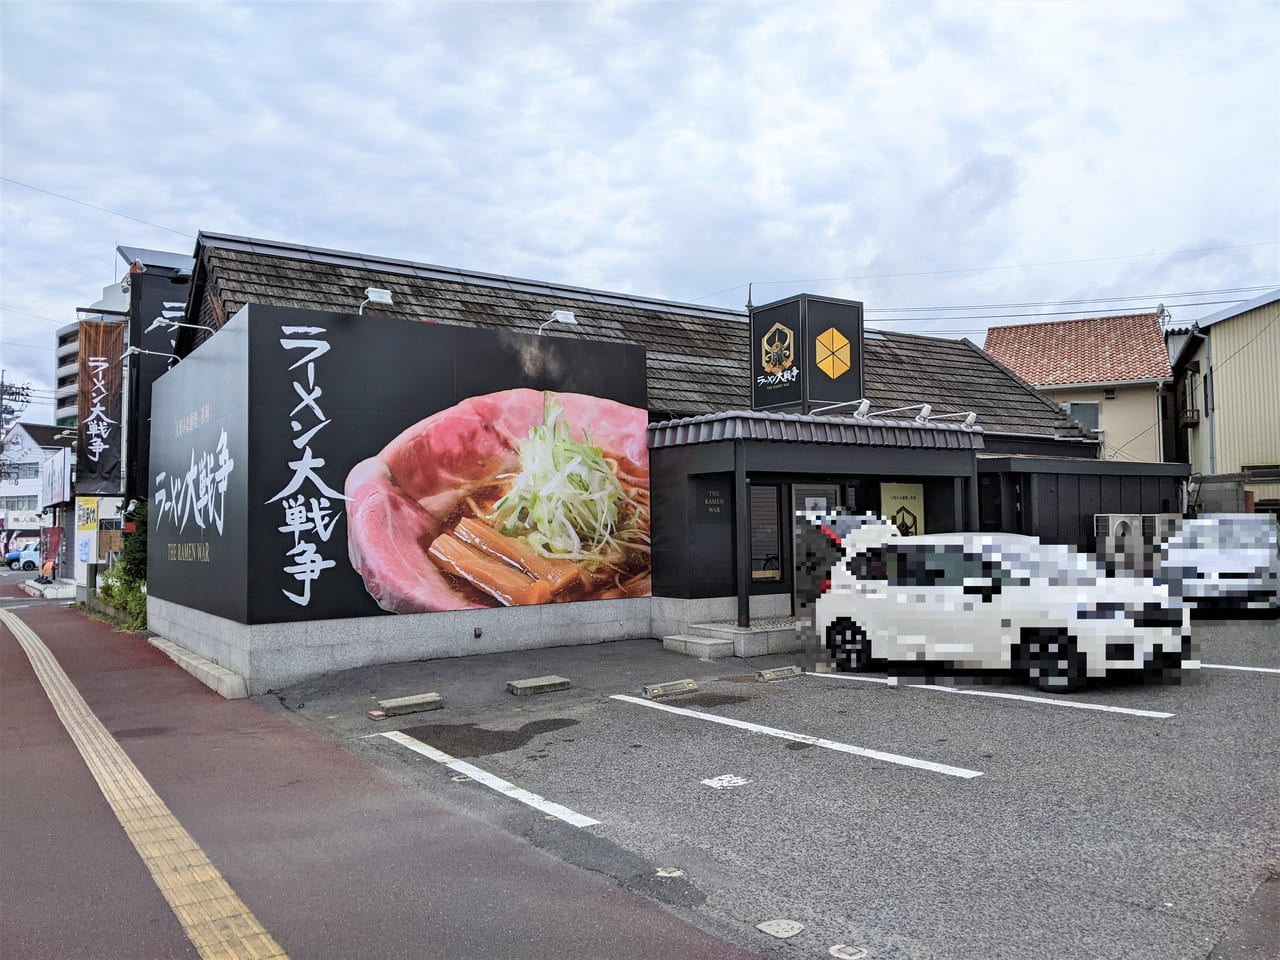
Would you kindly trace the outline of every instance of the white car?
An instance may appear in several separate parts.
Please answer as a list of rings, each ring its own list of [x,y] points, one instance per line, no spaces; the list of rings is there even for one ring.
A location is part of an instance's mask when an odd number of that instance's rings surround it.
[[[1160,546],[1158,574],[1169,582],[1172,590],[1196,607],[1218,606],[1280,610],[1280,531],[1275,517],[1267,514],[1211,514],[1185,521],[1177,532]]]
[[[1151,674],[1199,666],[1191,657],[1189,611],[1166,587],[1150,579],[1110,575],[1096,561],[1067,547],[1041,543],[1037,538],[1006,534],[950,534],[902,537],[883,526],[864,526],[842,535],[845,556],[833,566],[815,603],[815,627],[841,669],[863,669],[873,660],[935,662],[962,669],[1019,670],[1042,690],[1069,692],[1113,670],[1143,670]]]

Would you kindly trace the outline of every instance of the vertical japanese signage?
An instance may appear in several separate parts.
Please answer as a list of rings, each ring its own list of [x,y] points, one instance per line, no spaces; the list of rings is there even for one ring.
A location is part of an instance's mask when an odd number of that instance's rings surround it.
[[[78,406],[79,431],[77,449],[76,487],[79,492],[91,494],[115,494],[121,491],[121,446],[122,374],[121,355],[125,349],[123,323],[85,321],[80,324],[79,339]]]
[[[807,413],[818,407],[860,400],[863,395],[863,305],[859,302],[820,297],[805,294],[752,309],[750,317],[752,361],[752,409],[792,409]]]
[[[341,506],[346,497],[328,484],[329,462],[316,451],[323,452],[325,429],[331,422],[321,405],[324,401],[323,381],[327,365],[320,362],[330,351],[327,330],[324,326],[280,325],[277,345],[284,354],[279,374],[289,380],[298,403],[287,415],[294,458],[287,461],[291,472],[288,482],[265,502],[281,507],[283,524],[276,528],[281,537],[282,572],[295,583],[280,590],[285,598],[297,606],[306,607],[311,603],[312,586],[323,573],[337,564],[327,546],[342,515]]]
[[[186,300],[190,288],[188,275],[167,275],[157,272],[131,273],[129,343],[149,352],[132,356],[129,360],[131,376],[127,405],[128,443],[126,470],[127,495],[145,497],[155,473],[150,468],[150,448],[152,393],[155,381],[170,368],[180,323],[185,323]]]
[[[97,543],[99,520],[99,509],[100,497],[76,497],[75,521],[76,533],[76,560],[77,566],[97,561]]]

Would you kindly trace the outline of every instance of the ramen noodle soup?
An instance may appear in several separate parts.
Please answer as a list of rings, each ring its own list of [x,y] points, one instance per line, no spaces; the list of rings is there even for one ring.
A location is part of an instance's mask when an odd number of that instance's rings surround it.
[[[347,478],[350,559],[372,597],[387,611],[402,613],[644,596],[651,592],[647,415],[645,410],[587,395],[516,389],[471,398],[429,417],[402,432],[377,455],[356,465]]]

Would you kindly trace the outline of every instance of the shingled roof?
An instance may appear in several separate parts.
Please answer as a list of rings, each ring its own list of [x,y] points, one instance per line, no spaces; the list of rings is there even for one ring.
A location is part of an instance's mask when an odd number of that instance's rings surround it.
[[[655,421],[750,409],[749,328],[745,311],[701,306],[296,245],[202,232],[198,238],[189,316],[216,330],[248,302],[352,313],[370,286],[392,290],[394,305],[377,307],[379,313],[444,324],[533,332],[557,309],[572,309],[580,324],[574,327],[557,326],[554,335],[636,343],[646,347],[649,405]],[[1001,432],[1082,439],[1084,430],[1052,403],[969,342],[893,333],[868,332],[865,342],[865,392],[876,410],[929,402],[937,413],[974,411],[988,435]]]
[[[1167,350],[1157,313],[1136,314],[995,327],[989,330],[985,345],[986,352],[1033,384],[1041,386],[1169,379],[1171,374]]]

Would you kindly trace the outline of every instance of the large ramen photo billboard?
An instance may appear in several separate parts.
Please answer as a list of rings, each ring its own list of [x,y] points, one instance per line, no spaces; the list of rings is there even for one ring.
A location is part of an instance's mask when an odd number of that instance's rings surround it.
[[[250,305],[213,339],[245,344],[249,395],[242,405],[199,371],[202,348],[164,377],[155,398],[167,417],[153,417],[153,483],[165,506],[153,514],[153,536],[158,536],[159,596],[213,612],[205,597],[229,551],[191,544],[192,525],[185,527],[171,552],[164,546],[167,528],[183,518],[184,478],[194,469],[194,505],[202,482],[217,499],[220,525],[206,524],[197,533],[216,542],[229,526],[244,525],[242,570],[247,571],[244,623],[262,623],[396,613],[413,613],[649,596],[651,590],[649,488],[644,352],[637,346],[432,325],[382,317],[344,315]],[[177,414],[175,433],[188,442],[171,444],[164,425]],[[244,438],[221,435],[244,432],[247,451],[219,459],[218,450],[240,451]],[[225,482],[236,469],[245,470],[247,485]],[[244,412],[240,418],[222,413],[235,406]]]

